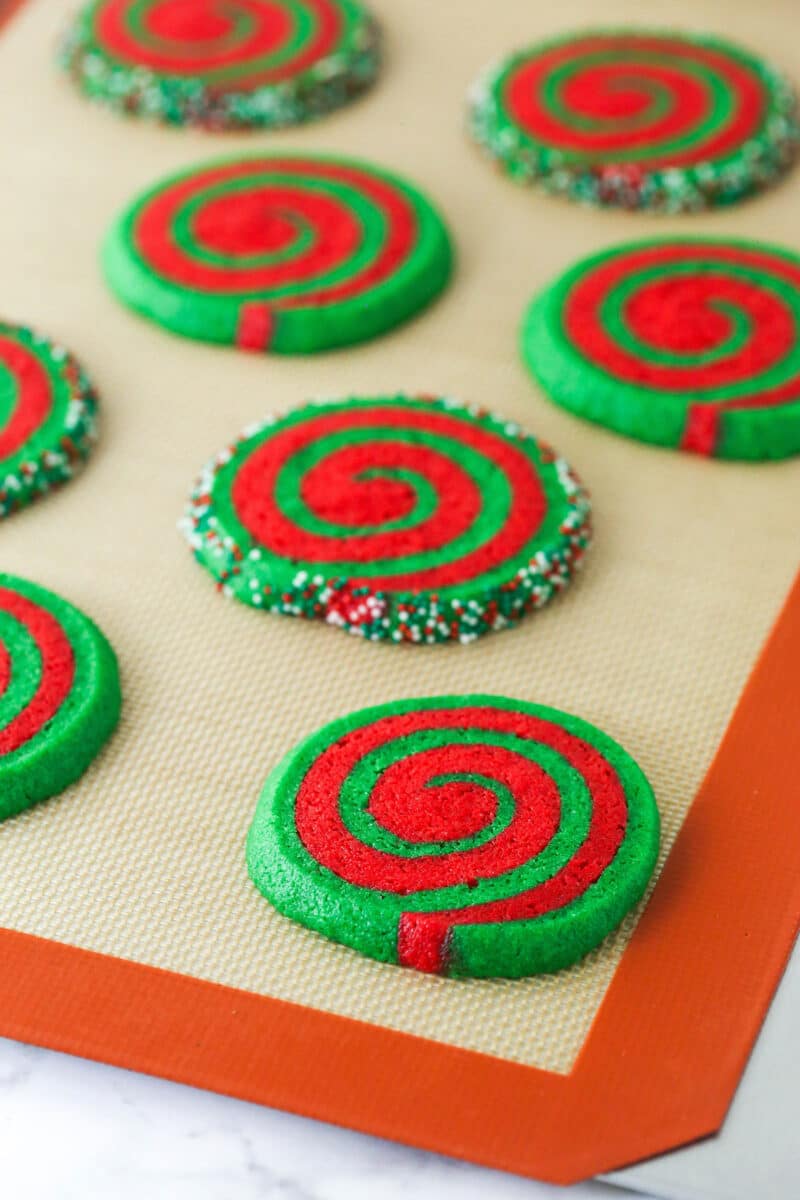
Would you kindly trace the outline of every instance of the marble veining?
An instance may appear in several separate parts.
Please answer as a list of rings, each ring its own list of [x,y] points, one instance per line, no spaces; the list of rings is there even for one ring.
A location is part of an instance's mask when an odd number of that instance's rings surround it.
[[[11,1200],[401,1200],[534,1200],[623,1200],[629,1193],[595,1182],[564,1190],[483,1169],[324,1124],[154,1078],[0,1039],[0,1132],[1,1194]]]

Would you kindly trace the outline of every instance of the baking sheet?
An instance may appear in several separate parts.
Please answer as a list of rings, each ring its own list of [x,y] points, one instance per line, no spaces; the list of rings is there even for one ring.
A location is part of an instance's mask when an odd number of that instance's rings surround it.
[[[800,1143],[797,1136],[796,1115],[800,1106],[797,1071],[800,1055],[800,1029],[797,1018],[800,995],[800,951],[795,949],[723,1126],[715,1136],[606,1176],[607,1181],[670,1200],[740,1200],[761,1195],[772,1200],[796,1200],[800,1183]]]
[[[555,9],[510,2],[484,6],[373,3],[389,32],[386,74],[374,93],[345,111],[299,131],[222,138],[123,121],[83,101],[52,65],[54,40],[72,4],[32,0],[0,42],[0,123],[13,152],[3,163],[4,316],[32,322],[73,348],[94,375],[104,403],[102,442],[81,480],[2,526],[3,566],[61,591],[96,617],[119,652],[125,695],[124,721],[113,742],[78,787],[0,828],[0,925],[566,1074],[574,1064],[635,922],[635,915],[584,963],[558,976],[511,982],[438,980],[368,961],[288,922],[260,898],[245,876],[243,841],[264,776],[295,740],[348,709],[401,696],[487,689],[572,710],[619,738],[654,782],[664,821],[663,855],[668,852],[796,566],[799,462],[757,466],[710,463],[637,445],[577,421],[545,402],[516,359],[516,325],[531,294],[578,255],[655,230],[771,237],[795,246],[797,176],[772,193],[732,211],[670,221],[591,212],[515,187],[498,176],[463,135],[463,94],[478,68],[511,45],[591,20],[592,5],[566,0]],[[583,576],[569,593],[518,629],[466,647],[401,648],[369,645],[329,629],[264,615],[222,600],[174,531],[189,487],[201,463],[248,422],[316,395],[377,394],[399,390],[438,391],[485,404],[521,422],[570,457],[594,493],[597,533]],[[406,173],[438,202],[452,227],[460,261],[452,287],[431,311],[390,337],[345,352],[292,360],[255,357],[172,338],[120,308],[105,291],[97,269],[98,240],[116,212],[137,190],[165,173],[229,152],[263,148],[356,154]],[[790,4],[671,3],[658,12],[663,23],[725,30],[800,77],[800,52],[784,36]],[[636,4],[612,3],[603,8],[606,24],[642,16]]]

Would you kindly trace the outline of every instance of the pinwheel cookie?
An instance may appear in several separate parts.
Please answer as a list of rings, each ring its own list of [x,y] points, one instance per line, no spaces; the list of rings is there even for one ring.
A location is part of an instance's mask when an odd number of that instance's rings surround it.
[[[160,0],[91,0],[75,18],[60,46],[60,60],[87,96],[123,113],[151,117],[173,125],[196,125],[213,129],[264,128],[300,123],[343,105],[374,82],[380,63],[380,35],[376,22],[357,0]]]
[[[517,977],[567,967],[597,945],[641,898],[653,871],[659,848],[659,816],[651,788],[639,767],[615,741],[585,721],[550,708],[497,696],[465,695],[398,701],[355,713],[327,725],[298,745],[269,775],[247,841],[247,864],[255,885],[284,915],[374,958],[444,975]]]
[[[137,198],[114,224],[104,244],[102,259],[108,284],[124,303],[177,334],[208,341],[233,344],[244,350],[283,353],[310,353],[364,340],[391,329],[426,306],[444,288],[451,271],[450,240],[436,208],[415,188],[396,176],[365,163],[336,158],[284,155],[241,158],[209,164],[164,180]]]
[[[699,238],[625,243],[578,262],[538,296],[528,310],[522,333],[522,351],[528,366],[554,401],[578,414],[642,440],[710,456],[741,459],[774,459],[800,453],[800,258],[787,250],[754,242]]]
[[[581,31],[516,52],[483,74],[470,96],[470,125],[473,135],[513,178],[586,203],[675,212],[731,203],[775,181],[796,157],[800,141],[796,96],[788,81],[760,58],[721,39],[633,29]]]
[[[372,640],[427,643],[456,639],[466,642],[514,623],[567,587],[590,541],[590,505],[586,492],[568,463],[513,423],[447,399],[393,396],[312,403],[249,430],[208,464],[195,486],[182,527],[196,556],[224,592],[265,611],[316,618]]]

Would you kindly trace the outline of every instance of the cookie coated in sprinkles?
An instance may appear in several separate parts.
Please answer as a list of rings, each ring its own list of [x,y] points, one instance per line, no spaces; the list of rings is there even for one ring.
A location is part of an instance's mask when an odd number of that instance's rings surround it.
[[[590,504],[586,490],[567,462],[514,423],[446,398],[393,396],[316,402],[251,427],[207,464],[192,492],[181,528],[199,562],[211,573],[223,593],[265,611],[320,620],[368,640],[428,644],[457,640],[466,644],[486,633],[511,626],[564,590],[581,563],[591,536]]]
[[[82,9],[63,36],[58,59],[86,96],[122,114],[151,118],[173,126],[197,126],[212,130],[271,128],[303,123],[344,105],[374,83],[381,61],[381,32],[375,19],[355,0],[225,0],[224,5],[210,0],[93,0]]]
[[[469,126],[473,136],[513,179],[586,204],[674,213],[733,203],[777,180],[797,158],[800,142],[797,96],[789,81],[756,55],[721,39],[660,30],[628,29],[587,29],[521,49],[486,70],[474,84],[469,97]]]

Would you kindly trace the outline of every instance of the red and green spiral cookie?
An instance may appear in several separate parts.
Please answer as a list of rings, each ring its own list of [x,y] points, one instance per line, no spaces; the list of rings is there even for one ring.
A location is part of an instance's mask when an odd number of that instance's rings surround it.
[[[88,455],[96,437],[96,395],[82,367],[67,351],[27,327],[0,322],[0,519],[72,477]]]
[[[104,636],[89,618],[65,600],[42,587],[10,575],[0,573],[0,821],[65,789],[85,771],[117,725],[121,701],[116,657]]]
[[[733,202],[774,181],[795,160],[800,144],[796,94],[788,82],[761,59],[721,39],[643,30],[600,30],[582,31],[517,52],[488,70],[477,82],[470,97],[470,126],[474,136],[515,180],[542,184],[546,189],[586,203],[677,212]]]
[[[281,126],[303,122],[345,104],[373,82],[380,66],[380,33],[374,18],[355,0],[92,0],[79,14],[63,39],[59,59],[86,95],[118,111],[151,117],[173,125],[195,125],[215,129]]]
[[[451,270],[450,240],[440,215],[416,189],[393,175],[361,162],[323,157],[281,155],[239,158],[202,166],[163,181],[136,199],[111,228],[103,249],[103,265],[109,285],[124,303],[178,334],[255,351],[308,353],[370,338],[390,329],[428,304],[445,286]]]
[[[405,700],[370,708],[332,722],[301,742],[268,776],[247,841],[247,864],[254,884],[284,915],[373,958],[443,975],[516,977],[566,968],[600,943],[642,897],[657,861],[660,819],[652,790],[640,768],[615,741],[585,721],[550,708],[487,694]]]
[[[587,494],[567,463],[515,424],[447,399],[394,396],[314,403],[254,427],[207,464],[192,493],[182,528],[197,558],[226,594],[266,611],[322,620],[368,639],[431,644],[455,638],[466,644],[485,632],[506,628],[565,588],[581,561],[590,539],[590,506]]]
[[[695,238],[625,243],[578,262],[534,300],[523,324],[522,351],[529,368],[553,400],[584,417],[641,440],[713,456],[737,459],[777,459],[800,453],[800,258],[783,249],[754,242]]]

